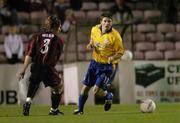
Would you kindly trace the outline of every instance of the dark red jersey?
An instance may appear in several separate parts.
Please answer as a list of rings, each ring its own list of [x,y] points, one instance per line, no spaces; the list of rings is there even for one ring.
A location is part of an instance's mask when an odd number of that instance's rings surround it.
[[[47,33],[38,33],[32,36],[31,40],[26,49],[26,55],[31,56],[32,58],[32,62],[39,64],[44,64],[50,66],[55,66],[60,57],[63,50],[63,43],[61,39],[55,34],[51,32]]]

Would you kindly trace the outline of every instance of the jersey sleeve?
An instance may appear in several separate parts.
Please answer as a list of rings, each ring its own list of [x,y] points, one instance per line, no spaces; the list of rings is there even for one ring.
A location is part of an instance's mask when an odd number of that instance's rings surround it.
[[[92,40],[94,35],[93,33],[94,31],[94,27],[91,28],[90,36],[90,40]]]
[[[114,45],[115,51],[116,53],[121,54],[123,55],[124,53],[124,48],[122,39],[119,33],[116,33]]]
[[[62,53],[64,49],[64,42],[62,38],[59,38],[59,45],[60,53],[58,54],[62,54]]]
[[[36,51],[36,45],[35,44],[38,36],[37,35],[36,33],[35,35],[33,35],[31,39],[30,38],[29,43],[26,48],[25,55],[27,55],[33,57],[35,55]]]

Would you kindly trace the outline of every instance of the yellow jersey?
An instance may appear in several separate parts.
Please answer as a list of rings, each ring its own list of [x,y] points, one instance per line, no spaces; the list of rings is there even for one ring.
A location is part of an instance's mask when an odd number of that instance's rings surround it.
[[[93,47],[92,59],[96,61],[97,62],[101,63],[106,64],[108,63],[108,59],[110,56],[114,56],[116,54],[122,54],[124,53],[124,49],[121,36],[117,30],[113,28],[109,31],[104,34],[102,34],[100,27],[100,25],[95,25],[97,26],[92,27],[91,31],[91,35],[90,36]],[[113,64],[118,63],[120,59],[119,60],[115,60],[112,62]]]

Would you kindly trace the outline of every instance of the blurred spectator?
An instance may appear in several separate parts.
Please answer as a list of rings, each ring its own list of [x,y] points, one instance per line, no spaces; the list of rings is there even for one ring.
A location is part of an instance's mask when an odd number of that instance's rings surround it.
[[[16,10],[11,8],[6,4],[4,0],[2,0],[0,3],[0,25],[10,25],[8,24],[13,25],[17,25],[18,24],[18,20],[17,11]]]
[[[3,18],[2,9],[4,6],[4,0],[1,0],[0,3],[0,26],[3,25]]]
[[[47,0],[7,0],[7,3],[10,9],[14,9],[20,12],[27,12],[29,13],[33,11],[41,11],[46,10],[47,12],[47,5],[46,7],[47,3]]]
[[[62,25],[62,32],[66,33],[66,31],[67,33],[71,25],[75,24],[76,22],[74,16],[73,11],[69,9],[67,9],[65,13],[65,20]]]
[[[177,21],[178,17],[178,0],[158,0],[157,4],[158,3],[157,7],[158,6],[162,13],[162,20],[163,22],[174,23],[174,25]]]
[[[19,23],[17,12],[15,9],[10,10],[11,13],[10,18],[10,24],[13,25],[18,25]]]
[[[62,29],[61,31],[65,33],[68,32],[69,28],[70,28],[71,24],[75,24],[75,20],[73,12],[73,10],[69,9],[69,5],[68,7],[67,4],[66,5],[65,0],[57,0],[54,4],[52,8],[52,11],[49,13],[56,15],[60,18],[62,25]]]
[[[44,1],[42,0],[30,0],[31,10],[32,11],[47,11],[47,7],[46,4],[47,4],[45,0]]]
[[[3,6],[3,7],[0,8],[0,15],[1,25],[6,25],[10,23],[10,16],[11,14],[9,10],[7,10],[7,8]]]
[[[113,16],[113,23],[116,24],[121,24],[128,23],[132,22],[133,16],[131,10],[132,9],[128,6],[126,4],[124,0],[115,0],[115,4],[110,10]]]
[[[8,5],[10,9],[14,9],[20,12],[28,12],[28,14],[31,10],[30,11],[31,7],[30,4],[30,0],[5,0],[7,1],[7,5]]]
[[[5,36],[4,47],[5,48],[5,52],[7,59],[10,64],[14,64],[21,61],[23,57],[23,45],[22,38],[17,32],[17,27],[13,26],[14,27],[10,27],[9,34]]]
[[[68,7],[66,6],[65,1],[66,0],[58,0],[54,2],[52,6],[50,11],[48,12],[55,15],[57,15],[60,19],[62,24],[65,20],[65,12]]]

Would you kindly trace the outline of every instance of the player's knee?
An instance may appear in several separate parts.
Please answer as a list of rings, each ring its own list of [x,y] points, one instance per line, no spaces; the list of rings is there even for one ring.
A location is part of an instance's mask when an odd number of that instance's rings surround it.
[[[52,90],[51,93],[53,95],[59,95],[60,94],[59,91],[55,90]]]
[[[81,91],[81,95],[87,95],[88,93],[86,91],[82,90]]]
[[[90,88],[91,87],[88,87],[85,85],[84,84],[81,90],[81,95],[88,95]]]
[[[59,84],[58,86],[52,87],[51,88],[51,93],[54,94],[62,94],[64,89],[63,88],[63,84]]]
[[[94,96],[98,96],[98,91],[99,89],[95,87],[94,89],[93,87],[93,92]]]
[[[94,96],[99,96],[98,92],[97,91],[93,91]]]
[[[61,95],[62,93],[63,92],[59,89],[56,89],[52,88],[51,90],[51,94],[54,95]]]

